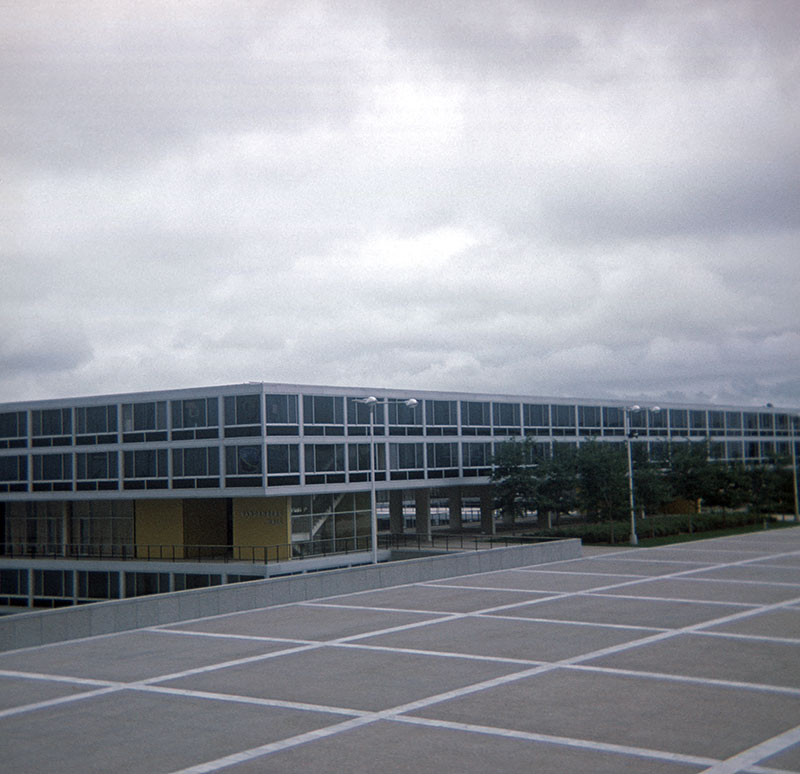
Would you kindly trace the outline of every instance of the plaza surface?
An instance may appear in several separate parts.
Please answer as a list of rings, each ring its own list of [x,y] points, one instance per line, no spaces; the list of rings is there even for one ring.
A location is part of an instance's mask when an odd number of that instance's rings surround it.
[[[595,553],[584,558],[363,592],[26,649],[0,654],[0,770],[18,772],[367,772],[590,772],[594,774],[800,772],[800,527],[658,548]]]

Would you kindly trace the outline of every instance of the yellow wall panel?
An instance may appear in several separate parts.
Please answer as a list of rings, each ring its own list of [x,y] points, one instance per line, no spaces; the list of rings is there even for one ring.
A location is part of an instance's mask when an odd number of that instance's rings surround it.
[[[291,521],[290,517],[291,497],[256,497],[252,498],[233,498],[233,528],[234,558],[265,560],[265,547],[272,547],[267,549],[267,559],[271,561],[289,559],[291,555],[290,547],[291,539]]]
[[[183,558],[183,546],[185,542],[183,518],[183,500],[174,499],[164,500],[137,500],[135,504],[135,529],[137,556],[144,557],[149,557],[170,558]]]

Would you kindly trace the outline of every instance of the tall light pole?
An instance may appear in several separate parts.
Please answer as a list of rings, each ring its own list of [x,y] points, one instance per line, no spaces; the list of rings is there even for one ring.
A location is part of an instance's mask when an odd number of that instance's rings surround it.
[[[377,536],[378,532],[377,515],[376,482],[376,476],[377,464],[374,431],[374,421],[375,409],[380,400],[374,396],[368,396],[358,401],[368,406],[370,415],[370,472],[371,488],[370,492],[371,498],[371,551],[373,564],[378,564],[378,553]],[[413,398],[397,401],[404,403],[407,407],[412,408],[418,405],[418,401]]]
[[[632,452],[631,412],[640,410],[642,408],[638,405],[624,407],[624,427],[626,439],[626,443],[628,470],[629,499],[630,517],[630,545],[634,546],[638,546],[638,538],[636,529],[634,486]],[[655,406],[650,410],[656,413],[660,411],[659,406]]]
[[[796,433],[796,428],[798,417],[797,415],[791,415],[791,456],[792,462],[793,484],[794,512],[794,522],[800,521],[800,514],[798,504],[798,483],[797,470],[796,447],[797,440]]]

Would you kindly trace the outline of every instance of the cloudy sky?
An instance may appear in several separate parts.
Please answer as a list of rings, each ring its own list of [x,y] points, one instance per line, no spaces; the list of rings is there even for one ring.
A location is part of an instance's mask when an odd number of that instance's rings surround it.
[[[556,396],[627,397],[800,407],[800,2],[789,0],[374,0],[345,2],[293,0],[4,0],[0,61],[0,401],[256,381],[464,390]]]

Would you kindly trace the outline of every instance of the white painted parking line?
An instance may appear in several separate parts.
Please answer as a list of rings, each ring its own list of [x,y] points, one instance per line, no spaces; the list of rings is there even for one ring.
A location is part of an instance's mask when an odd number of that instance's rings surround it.
[[[47,709],[64,704],[71,704],[75,702],[91,699],[110,693],[117,692],[121,690],[120,686],[112,686],[91,691],[64,696],[44,701],[32,703],[27,705],[22,705],[0,711],[0,719],[4,718]]]
[[[326,713],[359,717],[373,714],[368,711],[325,705],[248,696],[239,694],[229,694],[165,686],[131,684],[126,688],[140,692],[195,698],[234,703],[240,703],[284,709]]]
[[[159,634],[188,636],[189,637],[209,638],[239,640],[260,641],[268,643],[273,642],[289,644],[316,644],[320,641],[295,638],[285,638],[262,635],[249,635],[215,632],[209,632],[190,630],[177,628],[167,629],[150,628],[145,630]]]
[[[599,577],[607,581],[587,590],[559,592],[436,583],[405,584],[394,589],[424,587],[518,593],[518,601],[467,612],[449,612],[349,605],[345,601],[354,594],[339,595],[345,604],[330,603],[330,598],[261,609],[329,607],[351,612],[371,610],[430,616],[422,620],[326,640],[313,640],[195,631],[170,624],[143,630],[180,637],[207,637],[285,644],[278,651],[225,661],[127,683],[121,683],[11,670],[0,671],[0,676],[96,686],[93,690],[1,711],[0,718],[127,690],[218,702],[236,702],[280,709],[348,715],[346,721],[249,749],[184,769],[185,774],[215,771],[290,748],[342,734],[359,727],[382,720],[559,745],[706,767],[709,774],[779,771],[756,765],[799,741],[800,727],[786,731],[723,761],[699,756],[679,755],[669,751],[516,731],[508,729],[412,717],[409,713],[558,669],[760,692],[793,697],[800,696],[800,688],[594,666],[588,662],[605,655],[617,654],[686,634],[798,645],[799,639],[708,631],[713,627],[781,609],[796,610],[800,597],[767,604],[647,597],[623,593],[627,586],[665,580],[680,579],[721,583],[721,579],[692,577],[708,570],[749,565],[763,567],[764,558],[775,564],[800,556],[800,550],[787,552],[785,542],[780,553],[737,550],[727,552],[739,558],[729,562],[723,555],[724,549],[713,548],[723,562],[687,562],[659,558],[653,549],[640,549],[637,554],[648,551],[648,559],[637,559],[632,553],[619,561],[634,562],[650,561],[674,564],[677,571],[655,576],[630,573],[591,573],[533,566],[520,570],[527,575]],[[512,672],[375,712],[351,708],[170,687],[163,682],[322,648],[362,649],[427,657],[505,663],[521,667]],[[545,662],[452,652],[371,645],[363,640],[377,635],[399,633],[464,619],[507,620],[519,623],[567,625],[631,630],[645,635],[629,641],[552,662]],[[641,601],[651,599],[678,604],[723,605],[727,614],[674,629],[504,615],[504,611],[554,600],[596,597],[605,599]],[[796,589],[798,584],[723,579],[726,585],[769,585]],[[195,621],[231,617],[238,614],[220,614]],[[460,577],[480,582],[481,572]],[[597,555],[599,561],[627,553]],[[254,614],[259,610],[246,610],[239,614]],[[609,578],[626,579],[608,583]],[[693,550],[709,551],[708,546]],[[360,593],[375,593],[374,588]]]
[[[487,735],[563,746],[597,752],[605,752],[698,766],[709,766],[718,762],[711,758],[687,755],[671,752],[618,744],[593,741],[582,739],[479,725],[442,720],[422,718],[414,716],[393,717],[397,722]]]
[[[747,640],[766,643],[770,642],[794,645],[800,645],[800,638],[791,638],[777,637],[765,635],[755,635],[732,632],[702,631],[693,633],[698,636],[713,637],[728,639]]]
[[[602,656],[610,655],[677,636],[683,633],[696,631],[705,627],[740,619],[762,611],[772,610],[800,601],[796,599],[762,606],[756,609],[742,611],[715,619],[659,633],[640,639],[611,646],[550,663],[541,665],[471,684],[413,701],[341,724],[322,729],[312,735],[304,734],[249,750],[183,770],[179,774],[198,774],[216,771],[244,761],[262,757],[274,752],[303,744],[309,741],[332,736],[362,725],[385,719],[394,719],[437,704],[552,671],[565,666],[578,665]],[[646,756],[647,752],[643,750],[636,753]],[[343,638],[339,641],[345,641],[356,638]],[[762,691],[770,686],[757,688]],[[370,635],[358,635],[359,639]],[[707,758],[704,766],[711,761]],[[594,742],[586,742],[591,746]]]
[[[580,571],[558,570],[544,570],[533,567],[527,567],[525,568],[514,568],[514,571],[537,574],[568,575],[598,577],[607,577],[612,576],[617,577],[646,578],[652,576],[632,573],[604,573]]]
[[[800,742],[800,725],[788,730],[746,750],[724,761],[715,764],[706,769],[702,774],[736,774],[750,768],[753,764],[782,752],[789,747]]]

